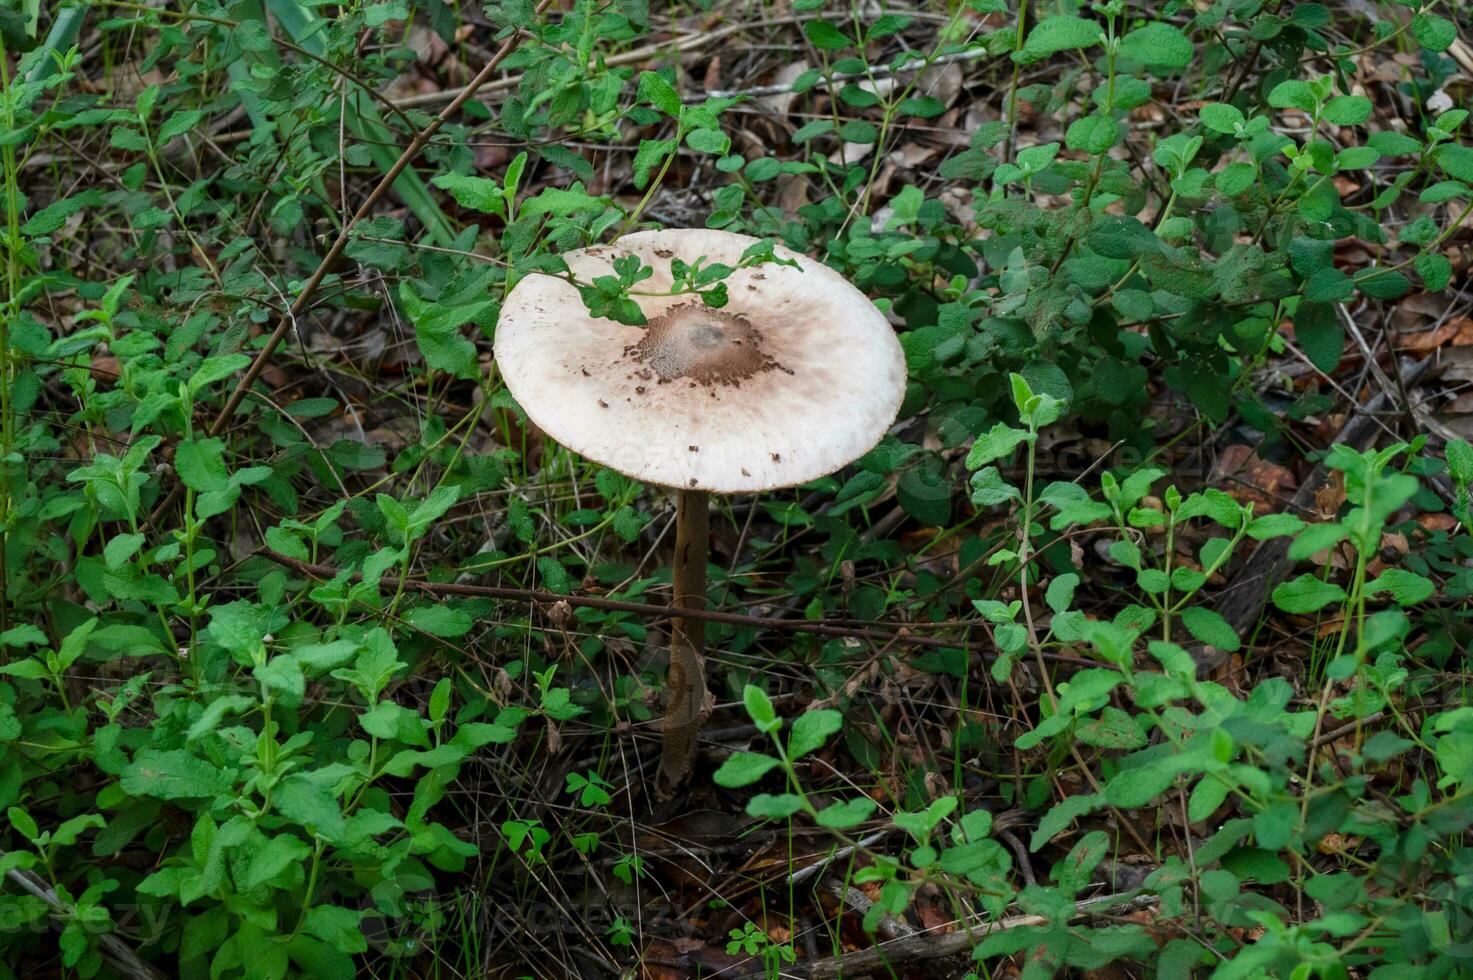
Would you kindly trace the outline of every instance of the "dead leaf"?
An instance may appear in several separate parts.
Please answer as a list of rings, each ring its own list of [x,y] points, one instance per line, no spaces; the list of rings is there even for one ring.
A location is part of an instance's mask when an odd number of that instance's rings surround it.
[[[1212,480],[1241,503],[1254,503],[1259,514],[1278,512],[1297,486],[1298,482],[1293,473],[1284,466],[1261,459],[1250,445],[1233,445],[1225,448],[1219,456]]]
[[[1396,345],[1399,351],[1408,353],[1423,354],[1445,346],[1466,346],[1473,345],[1473,318],[1464,316],[1449,320],[1430,330],[1397,334]]]

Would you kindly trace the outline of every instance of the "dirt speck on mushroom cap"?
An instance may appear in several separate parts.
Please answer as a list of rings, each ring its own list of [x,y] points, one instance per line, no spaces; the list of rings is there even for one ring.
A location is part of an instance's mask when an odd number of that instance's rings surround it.
[[[635,295],[649,323],[642,328],[590,316],[575,288],[564,280],[535,274],[520,282],[507,299],[496,331],[496,358],[511,393],[542,430],[583,456],[647,482],[674,487],[698,486],[718,492],[747,492],[799,484],[834,471],[871,449],[894,420],[905,388],[905,361],[892,327],[863,294],[823,264],[779,247],[778,256],[798,262],[799,269],[772,263],[735,271],[727,280],[729,304],[709,309],[693,296]],[[612,260],[622,254],[636,254],[655,274],[639,285],[642,294],[670,290],[672,259],[736,265],[754,238],[717,231],[691,229],[636,233],[607,246],[564,254],[571,271],[584,282],[610,273]]]

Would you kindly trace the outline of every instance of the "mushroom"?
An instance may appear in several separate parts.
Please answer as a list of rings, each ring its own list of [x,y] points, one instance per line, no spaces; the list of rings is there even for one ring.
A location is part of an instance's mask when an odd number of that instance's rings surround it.
[[[611,244],[564,253],[567,266],[580,282],[612,274],[614,260],[634,255],[654,271],[633,296],[648,322],[641,328],[590,315],[576,288],[563,278],[534,274],[520,281],[505,299],[494,339],[495,360],[511,394],[535,424],[569,450],[638,480],[676,489],[677,521],[673,571],[674,605],[681,610],[705,607],[709,494],[753,493],[798,485],[834,472],[872,449],[895,419],[904,393],[906,374],[903,353],[889,322],[861,292],[826,265],[778,246],[775,255],[796,265],[772,263],[737,269],[725,280],[729,302],[718,310],[689,294],[672,295],[671,260],[737,265],[756,238],[714,230],[672,229],[631,234]],[[697,731],[710,712],[704,675],[704,622],[678,616],[673,624],[659,786],[665,796],[688,776],[695,752]]]

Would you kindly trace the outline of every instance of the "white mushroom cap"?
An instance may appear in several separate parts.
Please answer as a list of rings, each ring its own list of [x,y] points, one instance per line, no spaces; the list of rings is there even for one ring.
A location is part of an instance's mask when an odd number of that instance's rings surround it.
[[[600,464],[652,484],[725,493],[752,492],[797,485],[834,472],[871,449],[894,421],[905,390],[905,359],[890,323],[859,290],[821,263],[778,246],[777,256],[798,262],[798,268],[770,262],[736,271],[725,280],[730,301],[721,309],[706,308],[697,296],[633,296],[649,322],[644,328],[590,316],[574,286],[559,278],[534,273],[518,283],[507,297],[495,332],[495,357],[510,392],[536,425],[568,448]],[[613,243],[564,254],[572,274],[585,283],[612,273],[613,260],[635,253],[655,274],[634,289],[657,294],[672,288],[671,259],[735,265],[757,238],[714,230],[674,229],[631,234]]]

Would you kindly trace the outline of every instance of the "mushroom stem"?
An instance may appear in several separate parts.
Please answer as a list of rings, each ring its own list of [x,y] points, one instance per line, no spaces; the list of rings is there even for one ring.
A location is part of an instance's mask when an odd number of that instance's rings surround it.
[[[670,662],[667,681],[667,707],[663,725],[663,745],[658,782],[662,793],[668,795],[689,775],[696,751],[696,735],[708,714],[703,658],[705,625],[703,620],[682,617],[672,620]],[[706,601],[706,578],[709,541],[709,496],[706,491],[682,489],[677,491],[676,545],[673,569],[674,606],[687,609],[703,609]]]

